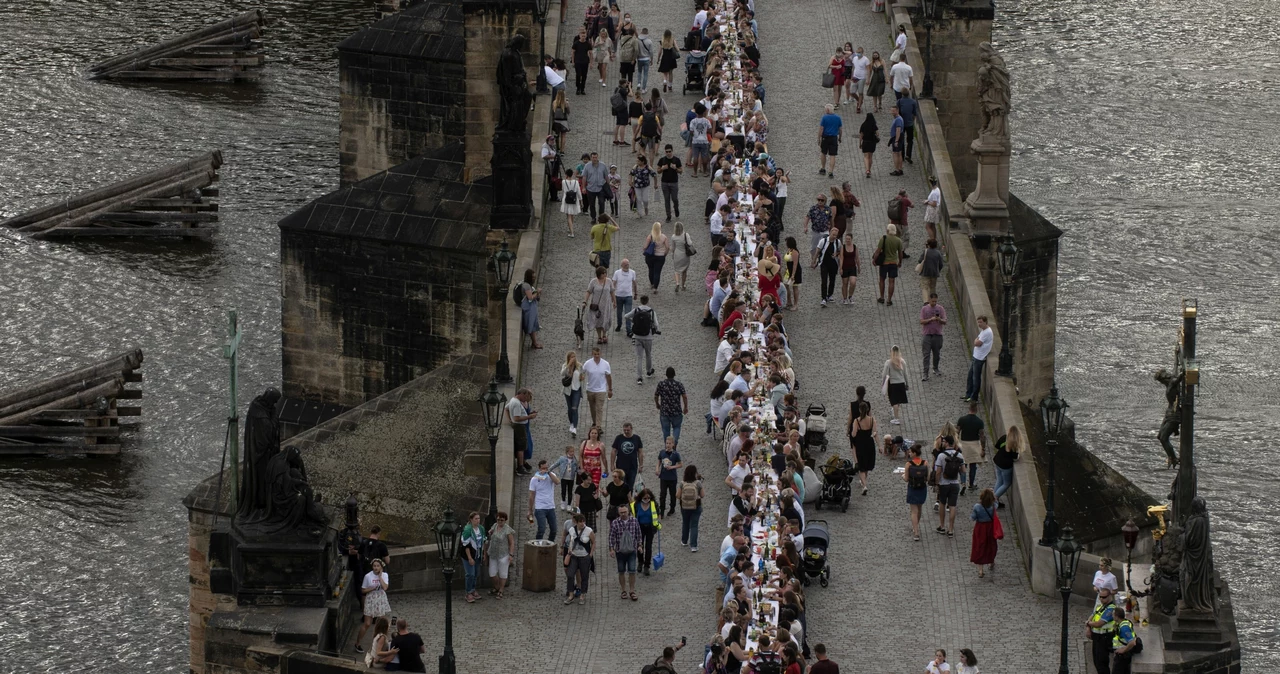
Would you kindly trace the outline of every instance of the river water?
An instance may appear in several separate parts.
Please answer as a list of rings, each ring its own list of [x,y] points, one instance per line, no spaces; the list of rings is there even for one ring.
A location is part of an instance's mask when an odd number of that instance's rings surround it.
[[[220,232],[211,245],[37,243],[0,231],[0,390],[135,346],[146,351],[144,417],[117,459],[2,460],[0,471],[0,671],[187,671],[186,521],[180,498],[219,464],[226,402],[226,364],[219,354],[227,308],[239,309],[242,328],[241,390],[244,400],[279,378],[278,238],[275,221],[337,184],[337,78],[334,45],[373,16],[367,0],[277,0],[270,5],[269,64],[259,86],[171,87],[88,83],[79,76],[85,64],[250,9],[256,2],[182,0],[4,2],[0,18],[6,28],[0,63],[0,212],[7,215],[168,162],[222,147]],[[1155,494],[1170,480],[1154,438],[1164,399],[1148,373],[1168,361],[1182,295],[1200,299],[1204,384],[1199,402],[1201,488],[1214,512],[1217,562],[1233,585],[1247,668],[1278,661],[1280,577],[1266,565],[1280,553],[1280,520],[1267,498],[1276,482],[1258,458],[1275,432],[1276,398],[1259,394],[1278,373],[1274,318],[1251,305],[1277,283],[1275,229],[1264,219],[1276,209],[1277,159],[1277,146],[1265,142],[1280,124],[1267,114],[1277,85],[1280,9],[1263,0],[1244,0],[1233,13],[1206,13],[1182,2],[1125,0],[1105,5],[1066,0],[1050,3],[1002,2],[998,37],[1015,80],[1013,189],[1064,229],[1059,312],[1059,380],[1087,444]],[[1259,17],[1246,26],[1229,21],[1239,16]]]
[[[1114,2],[1009,0],[998,4],[997,41],[1007,60],[1013,81],[1011,189],[1065,231],[1061,246],[1057,354],[1060,387],[1086,445],[1151,493],[1163,496],[1173,478],[1155,438],[1166,401],[1150,373],[1171,363],[1182,297],[1199,300],[1197,352],[1203,368],[1196,423],[1200,491],[1211,508],[1216,564],[1231,584],[1247,672],[1280,663],[1280,577],[1273,562],[1280,554],[1280,513],[1269,499],[1277,484],[1270,456],[1279,431],[1277,397],[1269,394],[1280,373],[1278,316],[1266,300],[1280,284],[1275,184],[1280,183],[1280,121],[1272,114],[1280,87],[1280,4],[1267,0],[1243,0],[1229,9],[1174,0],[1118,0]]]

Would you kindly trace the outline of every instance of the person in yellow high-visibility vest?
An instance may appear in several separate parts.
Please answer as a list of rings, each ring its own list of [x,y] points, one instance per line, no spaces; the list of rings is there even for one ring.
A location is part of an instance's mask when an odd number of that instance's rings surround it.
[[[1099,601],[1090,619],[1086,624],[1090,631],[1090,637],[1092,641],[1092,658],[1098,674],[1112,674],[1110,666],[1112,644],[1115,628],[1115,613],[1117,609],[1114,603],[1113,594],[1110,588],[1103,587],[1099,589]]]
[[[1132,657],[1141,651],[1142,645],[1134,630],[1132,622],[1127,619],[1124,609],[1117,607],[1114,611],[1114,616],[1116,623],[1116,628],[1111,644],[1114,654],[1114,658],[1111,670],[1112,674],[1130,674]]]

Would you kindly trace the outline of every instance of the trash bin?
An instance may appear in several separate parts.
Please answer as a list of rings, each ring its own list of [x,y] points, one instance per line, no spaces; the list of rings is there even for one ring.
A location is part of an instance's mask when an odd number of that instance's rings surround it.
[[[522,578],[522,588],[528,591],[541,592],[552,591],[556,589],[557,559],[557,548],[554,542],[539,539],[530,541],[525,544]]]

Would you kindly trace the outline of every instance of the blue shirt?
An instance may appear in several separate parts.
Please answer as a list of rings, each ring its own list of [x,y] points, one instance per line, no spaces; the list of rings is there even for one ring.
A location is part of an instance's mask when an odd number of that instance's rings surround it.
[[[897,101],[897,107],[905,125],[908,126],[913,126],[919,110],[917,101],[909,96],[905,96]]]
[[[719,561],[726,569],[732,570],[738,553],[737,549],[731,546],[722,555]],[[727,588],[731,585],[729,581],[729,574],[726,572],[721,572],[721,578],[722,584]]]
[[[827,136],[838,136],[841,130],[843,122],[840,116],[832,113],[828,113],[823,115],[820,121],[820,125],[822,129],[822,135]]]
[[[659,465],[661,466],[664,459],[669,459],[672,465],[679,464],[682,460],[680,454],[675,451],[668,453],[665,449],[658,454]],[[674,468],[667,468],[663,467],[660,472],[660,480],[666,480],[675,481],[678,479],[677,470]]]
[[[905,133],[898,135],[899,130],[904,130],[904,120],[900,117],[895,117],[891,125],[890,132],[890,138],[892,139],[901,137],[905,139]]]

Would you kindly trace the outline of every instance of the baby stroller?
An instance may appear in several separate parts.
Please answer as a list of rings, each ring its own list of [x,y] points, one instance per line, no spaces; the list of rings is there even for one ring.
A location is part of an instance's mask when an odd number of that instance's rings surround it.
[[[826,520],[809,520],[803,532],[804,548],[802,555],[802,572],[801,577],[803,585],[808,586],[811,578],[817,578],[821,586],[825,588],[829,585],[830,570],[826,562],[827,551],[829,544],[829,530]]]
[[[828,441],[826,437],[827,423],[828,419],[824,405],[815,403],[808,406],[805,413],[805,434],[802,440],[802,446],[806,449],[819,445],[824,453],[828,447]]]
[[[826,464],[822,465],[820,469],[823,479],[823,484],[821,492],[816,502],[816,508],[820,511],[823,503],[840,504],[842,512],[846,512],[850,501],[855,470],[854,464],[847,459],[843,459],[834,455]]]
[[[688,94],[692,90],[700,93],[705,89],[704,72],[705,60],[706,56],[705,52],[694,50],[687,53],[685,60],[685,64],[686,80],[683,86],[682,93]]]

